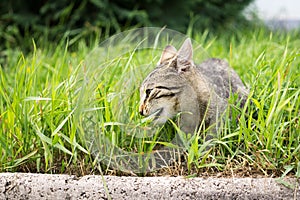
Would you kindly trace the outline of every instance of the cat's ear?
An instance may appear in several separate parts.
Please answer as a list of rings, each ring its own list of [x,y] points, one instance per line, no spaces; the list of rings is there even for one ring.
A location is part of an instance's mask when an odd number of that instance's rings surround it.
[[[189,68],[193,66],[194,65],[193,60],[193,49],[192,45],[191,40],[190,38],[187,38],[184,42],[180,49],[179,48],[177,60],[178,70],[179,72],[183,72],[189,70]]]
[[[179,48],[178,55],[178,59],[182,60],[191,61],[192,61],[193,55],[193,50],[191,40],[190,38],[187,38],[184,42],[180,49]]]
[[[164,51],[163,51],[160,59],[158,63],[159,64],[161,64],[176,56],[177,55],[177,51],[175,47],[171,45],[169,45],[165,47]]]

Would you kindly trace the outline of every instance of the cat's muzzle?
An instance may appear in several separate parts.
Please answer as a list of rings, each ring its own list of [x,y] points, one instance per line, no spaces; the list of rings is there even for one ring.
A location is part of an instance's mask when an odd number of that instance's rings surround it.
[[[145,118],[144,117],[143,121],[153,121],[157,120],[160,116],[161,112],[162,114],[163,108],[159,108],[161,109],[157,109],[156,111],[149,115]],[[140,114],[143,116],[146,116],[144,112],[142,111],[144,110],[140,110]]]

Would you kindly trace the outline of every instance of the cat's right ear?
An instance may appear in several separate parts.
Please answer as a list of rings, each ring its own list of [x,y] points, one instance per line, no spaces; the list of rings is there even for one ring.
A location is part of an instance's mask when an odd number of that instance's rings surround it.
[[[175,47],[171,45],[169,45],[165,47],[164,51],[163,51],[160,59],[158,63],[159,64],[161,64],[169,60],[177,55],[177,51]]]

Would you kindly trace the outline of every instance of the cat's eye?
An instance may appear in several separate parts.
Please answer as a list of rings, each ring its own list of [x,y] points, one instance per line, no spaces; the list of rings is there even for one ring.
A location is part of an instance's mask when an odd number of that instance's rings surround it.
[[[156,89],[158,89],[159,92],[155,93],[155,99],[157,99],[165,97],[171,97],[175,96],[175,93],[171,91],[176,87],[157,86]]]
[[[165,93],[167,94],[162,94],[155,97],[157,99],[165,97],[173,97],[176,95],[173,93]]]
[[[151,93],[152,89],[146,89],[145,94],[146,92],[146,97],[149,97],[150,93]]]

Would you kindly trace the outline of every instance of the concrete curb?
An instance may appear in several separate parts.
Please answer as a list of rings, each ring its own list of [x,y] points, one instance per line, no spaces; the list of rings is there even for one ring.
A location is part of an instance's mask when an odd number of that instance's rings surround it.
[[[97,176],[91,175],[77,178],[75,176],[63,175],[37,174],[23,173],[0,173],[0,199],[111,199],[204,199],[296,199],[300,199],[300,185],[299,180],[288,178],[283,181],[293,185],[295,189],[290,189],[278,183],[273,178],[195,178],[173,177],[135,177]]]

